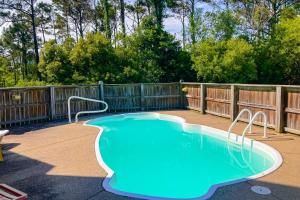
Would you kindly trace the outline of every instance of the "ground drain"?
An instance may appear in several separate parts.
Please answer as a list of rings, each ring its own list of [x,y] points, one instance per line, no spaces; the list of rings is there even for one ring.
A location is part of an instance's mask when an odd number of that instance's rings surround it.
[[[255,185],[257,186],[252,186],[251,189],[252,191],[258,194],[263,195],[267,195],[271,194],[271,190],[269,188],[261,186]]]

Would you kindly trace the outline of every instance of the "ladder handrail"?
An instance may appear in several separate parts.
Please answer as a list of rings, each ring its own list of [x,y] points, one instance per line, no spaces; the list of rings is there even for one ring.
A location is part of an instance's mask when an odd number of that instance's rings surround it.
[[[243,146],[245,134],[247,130],[249,127],[250,126],[252,125],[254,121],[257,117],[257,116],[261,114],[263,116],[264,120],[264,134],[263,138],[267,138],[267,117],[265,113],[261,111],[257,111],[259,112],[256,112],[254,116],[253,116],[251,120],[247,126],[244,130],[242,134],[242,144]]]
[[[77,124],[78,120],[78,116],[81,114],[98,113],[104,112],[107,111],[108,107],[108,104],[104,101],[93,99],[77,96],[70,96],[68,99],[68,113],[69,123],[72,123],[71,116],[71,112],[70,103],[72,99],[78,99],[88,101],[96,102],[101,103],[105,105],[105,108],[103,110],[89,111],[81,111],[76,113],[75,117],[75,121]]]
[[[227,138],[228,140],[230,139],[230,135],[233,127],[244,113],[247,112],[249,113],[249,123],[252,119],[252,112],[248,109],[244,108],[246,109],[241,110],[237,117],[235,119],[231,124],[228,130],[228,134]],[[252,131],[252,126],[250,126],[249,131],[250,134]]]

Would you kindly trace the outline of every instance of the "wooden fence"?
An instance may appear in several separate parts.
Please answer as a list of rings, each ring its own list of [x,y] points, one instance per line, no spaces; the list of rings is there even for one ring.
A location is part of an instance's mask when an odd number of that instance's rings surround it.
[[[262,111],[266,113],[268,120],[268,127],[273,128],[280,133],[284,131],[299,134],[300,134],[300,86],[278,85],[262,85],[240,84],[219,84],[197,83],[181,83],[183,96],[182,99],[184,99],[183,106],[190,109],[199,111],[203,113],[207,113],[224,117],[234,120],[237,115],[242,109],[247,108],[253,112]],[[258,117],[255,123],[258,125],[262,125],[262,117]],[[248,115],[246,112],[242,117],[242,121],[248,121]]]
[[[181,94],[180,83],[161,83],[157,84],[151,83],[144,83],[142,84],[105,84],[100,87],[103,87],[104,94],[103,98],[109,105],[109,112],[128,111],[137,111],[158,110],[180,108],[182,107],[180,100]]]
[[[109,105],[109,112],[123,112],[178,109],[181,108],[196,110],[202,112],[229,118],[233,120],[242,109],[247,108],[253,112],[264,111],[268,118],[268,126],[279,132],[283,131],[300,134],[300,86],[272,85],[221,84],[197,83],[150,83],[128,84],[108,84],[73,86],[59,86],[16,88],[0,88],[0,125],[3,127],[63,118],[67,118],[67,99],[71,96],[81,96],[89,98],[105,100]],[[100,108],[100,104],[79,100],[74,100],[71,104],[72,114],[82,110],[95,110]],[[255,124],[262,125],[262,118],[258,118]],[[247,114],[242,116],[242,120],[247,121]]]
[[[17,88],[0,88],[0,125],[3,127],[26,124],[27,123],[38,122],[47,120],[65,118],[67,115],[67,101],[70,96],[74,95],[86,97],[99,99],[99,85],[91,85],[87,86],[61,86],[39,87]],[[81,110],[92,110],[97,109],[99,105],[97,105],[91,102],[79,101],[75,101],[77,100],[71,102],[72,114]]]

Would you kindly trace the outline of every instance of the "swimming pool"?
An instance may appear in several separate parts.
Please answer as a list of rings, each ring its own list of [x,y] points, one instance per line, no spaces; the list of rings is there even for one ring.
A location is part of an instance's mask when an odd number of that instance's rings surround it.
[[[103,117],[88,121],[85,125],[95,126],[100,128],[100,132],[95,143],[95,147],[97,158],[101,166],[109,173],[103,183],[105,189],[116,194],[147,199],[205,199],[211,196],[216,189],[221,186],[260,177],[273,171],[281,165],[282,159],[279,153],[274,149],[262,143],[246,138],[244,146],[227,141],[227,132],[201,125],[190,124],[186,123],[184,119],[174,116],[155,113],[133,113]]]

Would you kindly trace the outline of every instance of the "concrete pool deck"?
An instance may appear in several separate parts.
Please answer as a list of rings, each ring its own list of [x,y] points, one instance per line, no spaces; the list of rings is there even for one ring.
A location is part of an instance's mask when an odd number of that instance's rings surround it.
[[[105,191],[102,187],[102,182],[107,173],[99,166],[95,156],[94,143],[98,133],[98,129],[94,127],[83,126],[79,124],[53,123],[39,124],[12,129],[10,135],[4,137],[2,142],[4,151],[4,162],[0,162],[0,183],[5,183],[28,194],[30,199],[66,199],[117,200],[134,199],[128,197],[118,196]],[[279,134],[269,129],[268,132],[270,136],[268,139],[262,139],[262,128],[254,126],[253,130],[254,134],[248,136],[272,146],[280,152],[283,158],[283,163],[281,167],[274,172],[268,175],[258,179],[219,188],[210,199],[225,200],[241,199],[246,200],[258,199],[271,200],[293,200],[300,199],[300,137],[292,134]],[[176,111],[160,111],[159,113],[169,114],[179,116],[185,118],[187,122],[205,125],[220,129],[227,130],[231,122],[227,119],[210,115],[203,115],[194,111],[178,110]],[[272,195],[259,195],[254,193],[249,189],[254,185],[260,185],[269,187],[272,191]],[[233,132],[240,133],[247,124],[239,122]]]

